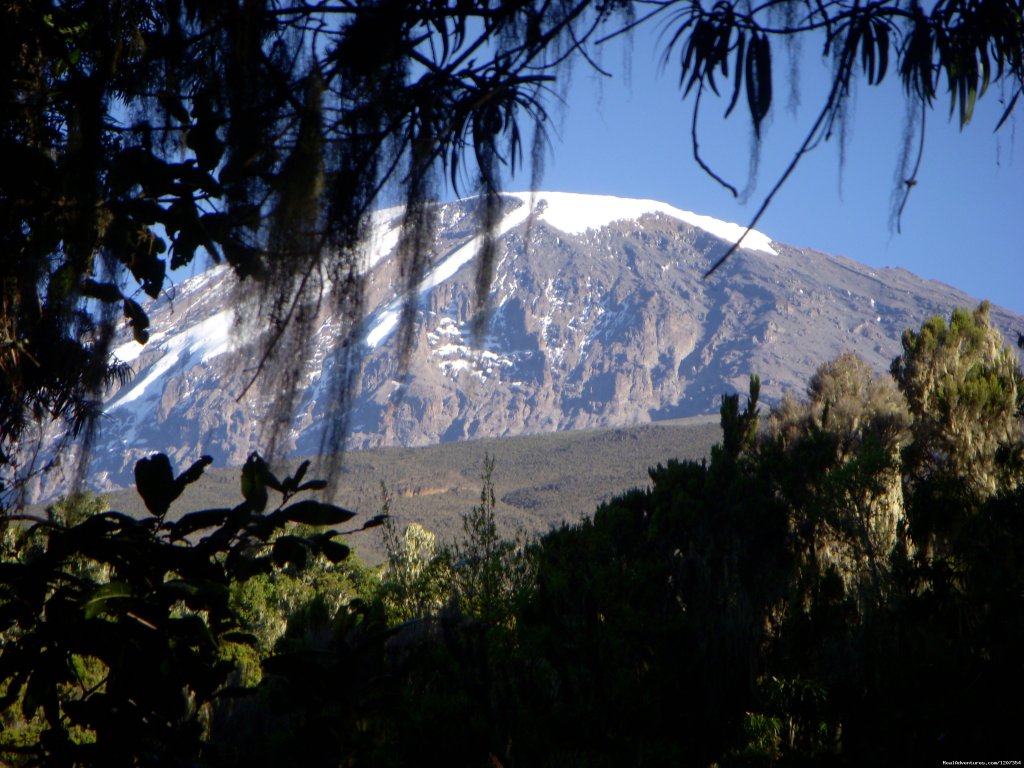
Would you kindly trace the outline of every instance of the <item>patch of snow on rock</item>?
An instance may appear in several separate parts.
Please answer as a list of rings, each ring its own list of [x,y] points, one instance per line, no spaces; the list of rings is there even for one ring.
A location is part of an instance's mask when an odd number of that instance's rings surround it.
[[[483,235],[477,235],[464,245],[454,250],[427,274],[417,288],[417,293],[422,294],[441,284],[450,278],[477,255],[483,243]],[[369,332],[366,337],[366,345],[372,348],[379,346],[397,327],[401,309],[402,298],[395,300],[371,319]],[[504,216],[496,229],[495,236],[499,237],[528,219],[529,211],[527,205],[520,205]]]
[[[133,402],[144,396],[152,385],[157,382],[184,357],[193,364],[204,363],[228,351],[231,343],[230,332],[232,323],[231,310],[224,310],[177,334],[172,335],[156,347],[164,354],[146,370],[140,378],[130,383],[126,389],[116,395],[113,402],[105,409],[109,412]],[[152,338],[146,347],[130,342],[115,349],[114,353],[119,359],[127,362],[126,357],[132,360],[136,359],[144,348],[154,349]]]
[[[362,255],[361,271],[365,272],[370,270],[393,251],[399,242],[401,231],[400,218],[404,209],[402,205],[375,211],[370,218],[370,231]]]

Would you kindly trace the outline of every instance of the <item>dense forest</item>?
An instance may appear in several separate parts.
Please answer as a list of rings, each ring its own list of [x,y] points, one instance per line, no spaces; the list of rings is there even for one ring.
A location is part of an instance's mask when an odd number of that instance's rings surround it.
[[[747,397],[722,396],[720,442],[704,462],[670,460],[650,470],[650,487],[625,491],[581,522],[564,525],[535,540],[502,537],[495,514],[493,459],[482,457],[481,501],[463,514],[463,532],[448,544],[415,523],[400,531],[387,514],[393,502],[383,487],[380,514],[367,520],[313,498],[325,483],[305,478],[307,464],[282,480],[255,454],[242,470],[240,504],[168,517],[171,504],[204,471],[204,458],[178,476],[160,454],[139,462],[136,484],[150,514],[140,520],[108,509],[102,499],[82,494],[53,505],[45,517],[8,523],[0,566],[0,755],[10,765],[203,765],[699,766],[904,765],[1019,758],[1020,691],[1024,688],[1024,388],[1016,354],[990,325],[985,304],[906,332],[890,375],[879,375],[850,353],[821,365],[805,392],[763,413],[754,376]],[[373,569],[359,564],[344,541],[381,534],[389,557]]]

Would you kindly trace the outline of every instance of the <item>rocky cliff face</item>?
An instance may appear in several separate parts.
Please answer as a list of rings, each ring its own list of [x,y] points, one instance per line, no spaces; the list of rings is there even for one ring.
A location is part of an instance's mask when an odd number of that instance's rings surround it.
[[[378,213],[368,247],[367,314],[362,341],[362,366],[351,404],[348,446],[417,445],[481,437],[632,424],[716,412],[722,393],[745,389],[750,373],[761,375],[763,400],[771,403],[788,391],[801,391],[818,364],[850,349],[881,370],[899,353],[901,333],[929,316],[978,301],[952,288],[897,269],[872,270],[853,261],[778,243],[755,231],[714,278],[702,280],[703,271],[743,232],[742,228],[652,202],[556,193],[508,195],[499,229],[496,269],[490,297],[491,315],[482,343],[473,343],[474,259],[478,248],[472,200],[443,206],[426,279],[420,286],[414,350],[404,376],[394,350],[398,311],[393,254],[401,211]],[[151,309],[155,334],[145,348],[128,341],[115,352],[135,367],[134,381],[108,398],[90,475],[100,488],[129,484],[135,459],[155,450],[167,451],[180,464],[208,452],[220,464],[240,464],[260,443],[273,381],[238,401],[248,376],[244,341],[232,335],[232,276],[216,268],[179,285],[172,301],[164,299]],[[327,315],[314,338],[302,396],[288,439],[291,452],[316,453],[331,413],[331,383],[340,368]],[[996,308],[992,318],[1009,335],[1024,327],[1024,319]],[[35,490],[42,496],[59,487],[56,473]]]

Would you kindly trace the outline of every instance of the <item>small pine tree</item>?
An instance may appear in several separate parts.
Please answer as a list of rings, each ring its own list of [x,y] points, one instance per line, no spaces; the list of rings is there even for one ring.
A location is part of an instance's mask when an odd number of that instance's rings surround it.
[[[380,572],[378,595],[391,622],[402,622],[424,617],[439,611],[446,602],[451,577],[447,560],[439,550],[436,534],[418,523],[410,523],[400,533],[391,513],[391,495],[383,481],[381,485],[382,513],[387,516],[381,528],[381,535],[387,557]]]
[[[996,458],[999,446],[1018,442],[1022,436],[1018,407],[1022,394],[1022,376],[1015,353],[989,321],[989,304],[985,301],[972,313],[963,308],[953,311],[948,325],[937,315],[923,325],[920,332],[906,331],[903,337],[903,354],[894,360],[891,371],[908,402],[914,420],[913,435],[917,449],[912,457],[915,471],[921,475],[945,474],[968,484],[971,490],[985,497],[1001,486],[1019,481],[1019,476],[1007,477],[997,465]]]
[[[873,440],[891,448],[906,442],[906,432],[910,419],[906,402],[890,377],[876,374],[868,363],[852,352],[845,352],[837,358],[820,366],[809,381],[806,401],[798,401],[788,396],[772,411],[768,421],[769,435],[789,444],[815,431],[825,431],[833,435],[840,458],[853,456],[862,446],[865,440]]]
[[[906,443],[909,418],[906,403],[891,378],[876,373],[865,361],[849,351],[820,366],[810,380],[805,402],[788,397],[770,414],[762,455],[791,506],[790,522],[805,582],[816,584],[829,572],[839,577],[844,595],[853,598],[861,609],[876,602],[887,584],[888,565],[895,547],[902,545],[905,514],[900,467],[900,447]]]
[[[512,616],[516,600],[532,581],[533,567],[525,542],[521,536],[511,539],[504,538],[498,530],[496,514],[496,499],[493,478],[495,462],[493,457],[485,454],[480,503],[463,516],[463,538],[454,545],[449,556],[452,564],[452,587],[461,609],[467,614],[480,619],[489,624],[502,624]]]

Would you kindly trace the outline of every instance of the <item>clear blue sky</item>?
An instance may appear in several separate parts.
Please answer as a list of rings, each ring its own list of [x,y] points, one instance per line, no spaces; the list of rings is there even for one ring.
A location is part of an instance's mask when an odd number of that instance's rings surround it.
[[[897,235],[890,227],[891,195],[903,130],[905,106],[899,79],[891,68],[885,84],[877,88],[858,81],[846,160],[841,174],[838,141],[833,140],[806,156],[756,227],[778,241],[846,256],[871,266],[898,266],[1024,314],[1024,137],[1014,138],[1024,111],[1022,103],[997,135],[992,132],[1003,110],[994,87],[979,101],[973,120],[961,133],[957,121],[948,120],[948,102],[944,93],[928,116],[925,158]],[[673,64],[663,70],[657,26],[635,32],[628,56],[619,40],[601,48],[599,62],[615,76],[602,78],[579,62],[570,77],[566,105],[551,104],[551,146],[540,185],[541,189],[655,199],[702,214],[746,225],[789,161],[821,108],[828,84],[818,48],[805,44],[799,69],[802,104],[795,114],[788,108],[789,76],[785,51],[775,50],[774,104],[765,129],[758,184],[744,204],[700,171],[691,156],[690,127],[692,100],[682,101]],[[746,187],[751,142],[743,97],[729,120],[721,119],[727,101],[704,100],[700,137],[704,158],[737,189]],[[528,167],[505,181],[509,190],[525,190],[531,181]],[[180,280],[198,269],[194,265],[174,274]]]
[[[901,266],[923,277],[939,280],[1024,314],[1024,138],[1015,139],[1013,117],[997,135],[992,132],[1002,111],[994,88],[979,102],[973,120],[962,133],[956,120],[949,122],[946,96],[928,116],[925,159],[898,234],[890,229],[890,198],[902,135],[905,109],[899,80],[891,71],[884,87],[858,84],[845,166],[841,175],[837,141],[825,144],[805,158],[757,227],[776,240],[846,256],[873,266]],[[734,200],[730,193],[704,175],[692,160],[689,128],[692,102],[680,99],[676,72],[659,66],[661,47],[654,33],[640,33],[632,39],[631,74],[624,77],[623,49],[609,46],[599,61],[616,76],[609,81],[578,65],[574,71],[565,109],[553,109],[553,142],[540,187],[544,189],[658,199],[684,209],[746,224],[784,168],[820,109],[826,86],[819,50],[804,49],[800,71],[802,104],[794,117],[788,108],[788,69],[783,51],[775,51],[775,99],[763,145],[758,185],[745,205]],[[746,185],[750,143],[743,98],[728,122],[720,119],[726,104],[707,100],[702,107],[702,148],[707,161],[739,189]],[[528,170],[506,185],[518,189],[529,186]]]

